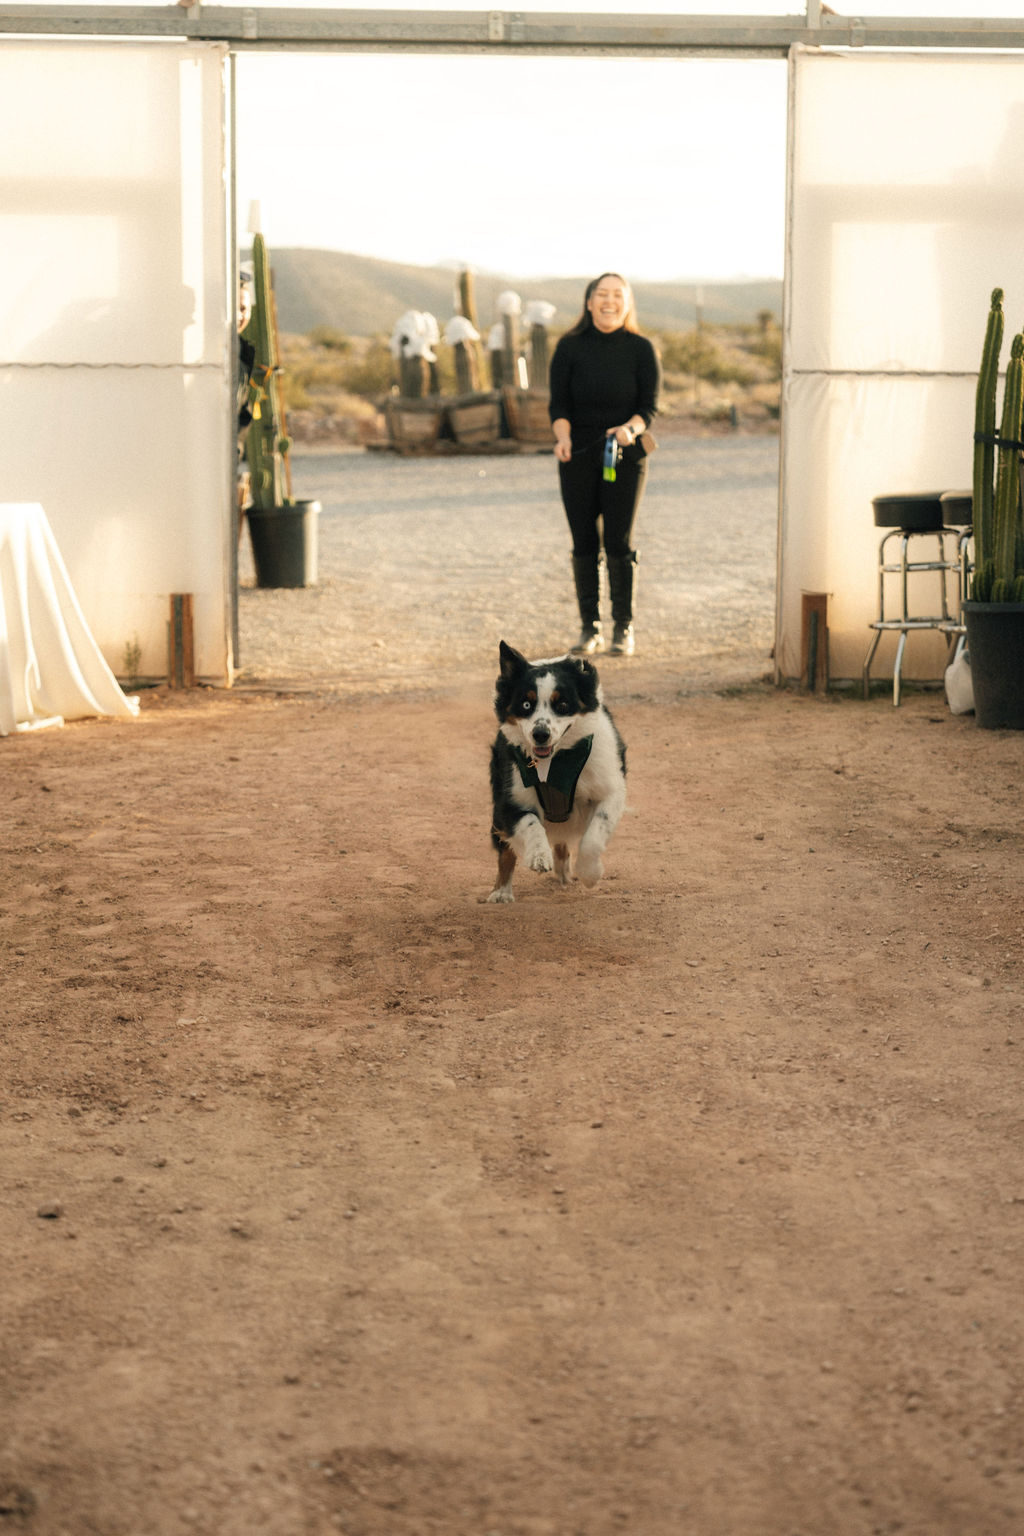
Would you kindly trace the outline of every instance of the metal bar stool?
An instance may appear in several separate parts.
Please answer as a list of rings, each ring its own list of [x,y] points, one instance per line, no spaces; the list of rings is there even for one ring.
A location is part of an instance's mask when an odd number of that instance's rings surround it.
[[[966,645],[966,629],[963,613],[963,605],[969,594],[971,577],[973,570],[973,500],[971,491],[948,491],[941,494],[943,525],[957,535],[956,619],[945,630],[953,642],[952,661]]]
[[[935,630],[945,634],[951,651],[963,632],[961,606],[966,590],[967,539],[960,524],[944,522],[943,496],[950,496],[950,516],[962,516],[964,497],[970,503],[969,493],[926,492],[874,497],[873,503],[875,524],[888,529],[880,541],[878,568],[879,616],[868,625],[875,631],[863,666],[863,698],[869,697],[871,665],[883,633],[892,632],[899,634],[893,674],[893,704],[899,707],[902,665],[908,634],[918,630]],[[911,574],[934,572],[939,574],[939,613],[924,615],[910,612],[909,581]],[[886,576],[899,576],[899,617],[886,616]],[[936,540],[936,558],[912,558],[911,541],[924,537]],[[952,571],[956,576],[956,614],[950,612],[946,575]],[[956,538],[956,558],[951,558],[946,548],[946,538]],[[898,543],[898,557],[892,557],[888,547],[893,540]]]

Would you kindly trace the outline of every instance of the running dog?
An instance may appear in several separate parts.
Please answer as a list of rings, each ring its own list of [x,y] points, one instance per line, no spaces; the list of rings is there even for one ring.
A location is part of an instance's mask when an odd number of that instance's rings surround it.
[[[602,856],[625,808],[626,748],[605,705],[597,671],[588,660],[568,655],[532,663],[502,640],[500,644],[500,674],[496,681],[495,709],[500,726],[490,757],[493,800],[492,842],[498,856],[497,879],[487,901],[506,903],[514,901],[512,882],[517,859],[539,873],[553,870],[564,887],[575,873],[586,887],[593,887],[603,875]]]

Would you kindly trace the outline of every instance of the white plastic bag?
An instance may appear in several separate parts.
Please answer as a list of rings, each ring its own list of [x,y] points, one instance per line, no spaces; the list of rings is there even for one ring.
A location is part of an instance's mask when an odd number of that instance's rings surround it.
[[[944,675],[946,696],[951,712],[958,715],[974,712],[974,697],[969,654],[965,648],[959,648]]]

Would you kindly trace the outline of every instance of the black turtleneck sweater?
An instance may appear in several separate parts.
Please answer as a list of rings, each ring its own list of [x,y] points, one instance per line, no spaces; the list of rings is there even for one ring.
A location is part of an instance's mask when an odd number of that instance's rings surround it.
[[[557,343],[550,366],[550,420],[568,419],[573,434],[592,432],[602,434],[610,427],[621,425],[632,416],[641,415],[648,427],[657,411],[660,370],[654,347],[647,338],[622,328],[607,334],[592,326],[581,333],[564,335]]]

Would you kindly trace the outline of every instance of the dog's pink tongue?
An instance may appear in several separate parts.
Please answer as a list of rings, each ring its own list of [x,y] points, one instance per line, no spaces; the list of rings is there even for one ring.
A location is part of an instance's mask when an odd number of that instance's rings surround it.
[[[543,783],[546,782],[553,754],[547,756],[542,758],[535,757],[533,761],[533,766],[539,781]]]

